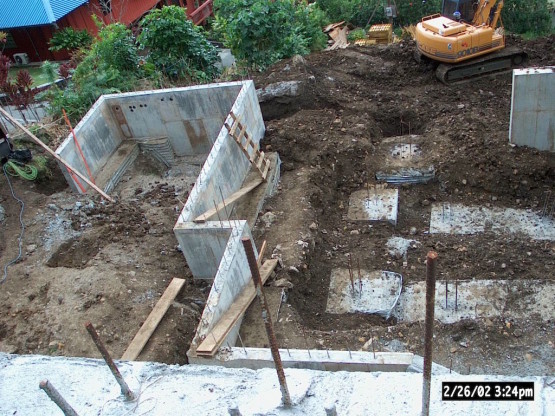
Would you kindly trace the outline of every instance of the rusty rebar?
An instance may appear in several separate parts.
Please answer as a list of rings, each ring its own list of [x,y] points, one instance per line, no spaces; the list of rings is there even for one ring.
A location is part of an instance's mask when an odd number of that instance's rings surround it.
[[[422,416],[428,416],[430,408],[430,393],[431,381],[432,359],[432,347],[434,323],[435,290],[436,266],[438,255],[435,251],[430,251],[427,255],[426,296],[425,336],[423,378],[422,401]]]
[[[446,277],[445,284],[445,308],[447,311],[448,307],[448,280]]]
[[[282,402],[285,407],[290,407],[292,404],[279,351],[276,337],[274,332],[270,313],[262,287],[262,283],[258,266],[250,238],[248,237],[242,238],[242,242],[246,255],[258,298],[262,309],[262,315],[269,341],[271,351],[279,381],[282,398]]]
[[[352,254],[348,253],[348,262],[349,276],[351,284],[351,286],[353,294],[353,296],[355,291],[354,280],[354,276],[352,268],[352,262],[351,255]]]
[[[361,273],[360,264],[360,260],[361,259],[357,258],[358,276],[359,284],[359,288],[360,296],[362,296],[362,284]]]
[[[459,310],[458,309],[458,280],[455,280],[455,311]]]
[[[57,406],[61,409],[65,416],[78,416],[77,412],[72,408],[69,404],[59,393],[51,383],[47,379],[40,382],[39,386]]]
[[[134,400],[135,396],[125,381],[122,376],[110,355],[103,343],[94,327],[91,322],[87,322],[85,326],[97,348],[101,354],[110,369],[116,380],[120,386],[122,394],[124,395],[127,400]]]

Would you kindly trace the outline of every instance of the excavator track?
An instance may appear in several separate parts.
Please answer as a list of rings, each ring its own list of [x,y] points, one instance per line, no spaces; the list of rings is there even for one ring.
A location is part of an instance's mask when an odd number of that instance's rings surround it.
[[[519,49],[513,47],[504,49],[493,53],[458,64],[440,64],[436,70],[436,77],[445,84],[452,84],[474,79],[492,74],[505,72],[523,65],[527,60],[527,54]]]

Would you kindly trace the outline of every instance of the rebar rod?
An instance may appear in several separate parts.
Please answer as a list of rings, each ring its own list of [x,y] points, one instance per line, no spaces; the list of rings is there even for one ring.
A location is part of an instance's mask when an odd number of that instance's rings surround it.
[[[69,403],[65,400],[48,380],[44,380],[40,382],[39,386],[57,406],[61,409],[65,416],[78,416],[77,412],[73,409]]]
[[[262,311],[262,315],[269,341],[271,351],[279,381],[283,405],[289,408],[292,404],[278,347],[277,341],[273,327],[270,313],[262,287],[262,283],[258,266],[251,241],[249,237],[243,237],[242,241],[255,287],[257,296],[259,300]]]
[[[436,266],[438,255],[435,251],[430,251],[427,255],[426,296],[425,338],[424,355],[423,382],[422,397],[422,416],[428,416],[430,408],[430,394],[431,380],[432,358],[432,347],[434,323],[435,290]]]
[[[126,397],[127,400],[133,400],[135,396],[123,378],[121,374],[107,350],[95,329],[91,322],[87,322],[85,325],[86,328],[102,356],[110,369],[116,380],[120,386],[122,394]]]

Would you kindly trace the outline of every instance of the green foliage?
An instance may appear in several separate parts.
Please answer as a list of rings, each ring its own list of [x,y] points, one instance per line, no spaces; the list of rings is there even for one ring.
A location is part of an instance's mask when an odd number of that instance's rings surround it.
[[[103,66],[112,68],[122,72],[136,72],[139,61],[138,51],[135,45],[132,33],[126,26],[120,23],[115,23],[102,27],[98,35],[99,39],[93,43],[91,50],[91,54],[94,60]]]
[[[49,43],[50,45],[50,50],[56,52],[56,51],[65,50],[71,51],[90,46],[93,40],[92,36],[85,30],[78,31],[73,29],[72,27],[68,27],[54,33]]]
[[[76,67],[71,80],[64,90],[53,88],[49,90],[50,110],[55,116],[60,117],[64,108],[73,123],[83,116],[90,107],[101,95],[131,90],[139,77],[142,73],[138,65],[139,61],[138,52],[133,39],[131,31],[121,24],[115,23],[101,28],[98,37],[84,54],[82,60]]]
[[[316,2],[321,9],[325,11],[333,22],[338,22],[344,20],[358,27],[366,27],[372,24],[384,23],[389,20],[385,15],[384,7],[385,3],[381,0],[317,0]],[[399,0],[393,3],[397,6],[397,16],[394,20],[395,23],[403,26],[420,22],[421,18],[431,14],[440,12],[441,8],[441,0],[429,0],[424,3],[420,0]]]
[[[366,38],[366,32],[364,29],[358,28],[348,33],[350,34],[347,36],[349,42],[354,42],[354,41]]]
[[[158,9],[154,9],[143,18],[140,24],[142,30],[137,40],[141,47],[149,51],[147,61],[152,63],[156,69],[173,79],[188,77],[197,80],[211,80],[217,76],[219,72],[215,64],[219,59],[216,48],[208,42],[201,29],[188,19],[184,8],[173,6],[169,6]]]
[[[549,10],[548,0],[506,0],[501,14],[506,29],[511,32],[520,34],[535,35],[544,35],[552,33],[552,19]]]
[[[57,75],[58,65],[51,62],[47,60],[42,63],[41,68],[42,73],[48,83],[53,83],[57,80],[58,76]]]
[[[290,57],[296,54],[304,55],[312,51],[321,49],[325,46],[327,38],[322,32],[322,26],[328,22],[327,15],[315,5],[307,5],[303,3],[296,4],[294,0],[216,0],[215,5],[217,11],[214,27],[215,32],[220,34],[226,46],[230,48],[236,57],[241,60],[245,60],[250,67],[262,69],[283,58]]]

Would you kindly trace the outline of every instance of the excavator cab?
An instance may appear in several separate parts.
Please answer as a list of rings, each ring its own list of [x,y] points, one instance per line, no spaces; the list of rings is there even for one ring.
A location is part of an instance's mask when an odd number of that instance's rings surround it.
[[[476,10],[478,5],[478,1],[474,0],[443,0],[442,11],[442,15],[446,17],[459,22],[468,23],[472,23],[474,16]]]

